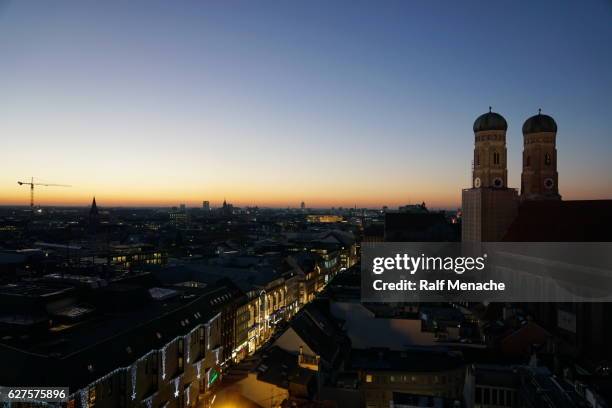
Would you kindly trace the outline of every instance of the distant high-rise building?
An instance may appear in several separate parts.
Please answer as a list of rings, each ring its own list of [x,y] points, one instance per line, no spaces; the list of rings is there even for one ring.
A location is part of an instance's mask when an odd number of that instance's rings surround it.
[[[210,205],[209,201],[203,201],[202,207],[204,211],[210,211]]]
[[[541,111],[536,115],[531,117],[523,124],[522,131],[524,137],[523,166],[521,180],[521,200],[560,200],[558,185],[557,158],[556,141],[557,125],[553,118],[547,115],[542,115]]]
[[[518,210],[518,191],[507,187],[507,163],[506,140],[507,122],[500,114],[490,111],[478,117],[474,123],[473,128],[475,139],[472,178],[472,187],[462,191],[462,241],[493,242],[501,240],[516,217]]]
[[[187,226],[188,218],[187,216],[185,204],[181,204],[179,208],[173,207],[169,213],[169,217],[171,222],[175,227],[179,228],[183,228]]]
[[[302,201],[300,207],[303,211],[306,207],[305,204],[305,203],[306,202]]]

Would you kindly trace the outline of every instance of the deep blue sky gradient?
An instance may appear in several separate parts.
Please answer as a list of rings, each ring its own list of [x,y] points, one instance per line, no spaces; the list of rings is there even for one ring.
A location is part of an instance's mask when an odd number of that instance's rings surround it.
[[[110,189],[130,189],[131,180],[137,180],[144,202],[155,202],[155,191],[161,191],[169,201],[219,200],[226,195],[236,203],[298,205],[302,198],[314,205],[376,205],[426,201],[438,206],[458,206],[461,187],[468,186],[473,143],[472,122],[491,105],[509,121],[510,185],[519,186],[522,122],[541,108],[557,120],[561,193],[567,198],[612,198],[612,4],[609,0],[575,1],[189,1],[72,1],[0,1],[0,133],[4,147],[0,155],[6,166],[0,176],[0,201],[10,202],[26,192],[16,188],[14,180],[32,175],[81,186],[68,192],[67,201],[84,201],[97,192],[119,202]]]

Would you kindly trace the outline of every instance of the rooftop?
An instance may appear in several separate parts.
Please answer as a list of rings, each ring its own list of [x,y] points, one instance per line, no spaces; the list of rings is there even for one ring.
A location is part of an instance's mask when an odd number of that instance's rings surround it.
[[[128,366],[149,351],[160,348],[178,336],[184,335],[199,325],[208,322],[218,311],[218,307],[224,303],[218,299],[230,300],[236,289],[223,286],[219,286],[205,290],[194,288],[181,288],[180,295],[161,301],[151,301],[127,311],[115,310],[110,313],[97,313],[90,319],[72,324],[68,323],[53,325],[45,335],[33,336],[24,335],[15,337],[6,336],[0,340],[0,358],[5,365],[21,368],[10,372],[0,372],[0,383],[5,385],[36,384],[63,386],[69,385],[71,389],[77,389],[106,374],[117,368]],[[59,365],[66,369],[57,371]]]
[[[353,349],[351,353],[350,368],[361,370],[397,372],[401,371],[412,372],[432,372],[457,369],[464,366],[464,361],[461,353],[453,351],[440,351],[429,348],[422,348],[414,347],[399,351],[383,348]]]

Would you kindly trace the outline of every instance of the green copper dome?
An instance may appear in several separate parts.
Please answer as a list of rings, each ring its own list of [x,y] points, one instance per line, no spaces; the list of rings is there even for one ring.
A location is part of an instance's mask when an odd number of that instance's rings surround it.
[[[490,111],[478,117],[475,121],[473,126],[473,130],[476,134],[476,132],[492,130],[501,130],[506,131],[508,126],[506,121],[503,116],[490,110]]]
[[[557,125],[554,119],[550,116],[543,114],[539,113],[527,119],[523,125],[522,130],[523,134],[537,133],[544,132],[557,132]]]

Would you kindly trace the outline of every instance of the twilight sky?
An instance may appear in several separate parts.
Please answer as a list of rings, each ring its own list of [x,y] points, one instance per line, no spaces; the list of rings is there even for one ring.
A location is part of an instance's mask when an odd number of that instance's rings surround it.
[[[15,182],[33,176],[42,181],[71,184],[72,188],[40,188],[35,192],[38,204],[86,204],[95,194],[99,205],[200,205],[203,199],[217,205],[225,197],[236,205],[297,206],[303,199],[308,206],[386,206],[425,201],[432,207],[458,207],[461,188],[469,186],[473,143],[472,122],[491,105],[508,120],[509,185],[520,186],[522,122],[540,109],[557,119],[560,191],[565,199],[612,198],[612,0],[495,2],[487,1],[180,1],[0,1],[0,204],[28,204],[28,190]]]

